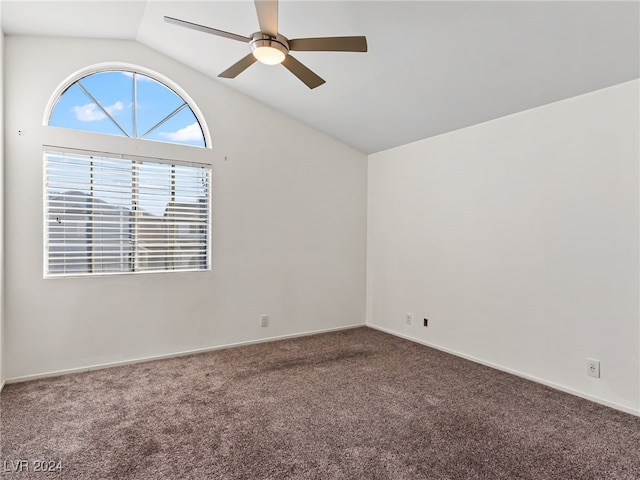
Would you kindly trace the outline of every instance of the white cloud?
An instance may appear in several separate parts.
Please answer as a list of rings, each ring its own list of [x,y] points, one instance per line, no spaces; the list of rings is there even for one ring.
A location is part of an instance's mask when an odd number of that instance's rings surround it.
[[[95,103],[91,103],[85,105],[72,107],[72,111],[74,112],[77,119],[84,122],[98,121],[107,118],[103,111],[99,109]]]
[[[105,107],[105,109],[110,115],[114,115],[123,110],[124,109],[124,105],[121,101],[117,101],[117,102],[110,106]]]
[[[98,107],[96,103],[91,103],[80,106],[76,106],[72,107],[72,110],[79,121],[86,122],[90,122],[103,120],[106,116],[104,112]],[[111,115],[115,115],[124,109],[124,104],[120,101],[116,101],[113,105],[105,107],[105,110]]]
[[[159,135],[172,141],[193,141],[202,139],[202,132],[198,123],[199,122],[194,122],[194,123],[176,131],[177,132],[160,132]]]

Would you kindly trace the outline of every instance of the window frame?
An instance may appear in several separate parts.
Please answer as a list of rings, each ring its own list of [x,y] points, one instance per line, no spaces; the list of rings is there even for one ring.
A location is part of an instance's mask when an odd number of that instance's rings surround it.
[[[199,148],[212,149],[211,136],[203,115],[197,105],[185,90],[167,77],[150,69],[136,65],[126,63],[112,62],[105,62],[88,66],[72,74],[62,81],[51,96],[45,108],[42,125],[49,128],[69,130],[78,132],[93,133],[87,131],[54,126],[49,125],[50,118],[58,101],[65,92],[78,81],[93,74],[108,72],[121,72],[138,73],[151,78],[162,84],[183,100],[193,113],[202,131],[205,145],[203,147],[172,142],[161,141],[145,138],[137,138],[125,137],[134,140],[143,140],[147,142],[163,143],[193,148]],[[109,134],[94,133],[98,135],[107,135]]]
[[[43,131],[41,161],[42,175],[41,186],[43,194],[43,216],[42,220],[43,256],[42,270],[44,279],[109,277],[119,275],[160,274],[164,273],[203,274],[212,270],[213,231],[213,185],[214,175],[211,136],[202,112],[189,94],[180,86],[164,75],[145,67],[121,62],[106,62],[87,66],[70,75],[60,83],[50,96],[42,118]],[[208,205],[206,255],[207,264],[205,269],[174,270],[156,270],[54,274],[48,274],[47,245],[43,242],[48,242],[47,234],[46,174],[44,156],[47,150],[58,152],[80,153],[119,158],[136,159],[182,165],[196,165],[208,168]],[[192,111],[201,128],[204,139],[205,146],[127,137],[83,130],[48,125],[49,119],[61,95],[77,81],[92,74],[106,71],[135,72],[149,77],[164,85],[182,99]]]

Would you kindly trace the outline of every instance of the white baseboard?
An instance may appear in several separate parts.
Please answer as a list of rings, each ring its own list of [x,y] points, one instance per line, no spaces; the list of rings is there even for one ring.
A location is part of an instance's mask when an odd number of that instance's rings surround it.
[[[308,336],[319,334],[351,329],[366,326],[364,323],[351,325],[285,335],[221,345],[182,351],[171,353],[125,360],[75,368],[17,377],[7,379],[2,384],[10,384],[23,382],[58,376],[124,366],[153,361],[173,358],[225,349],[283,340]]]
[[[0,382],[0,393],[1,393],[4,387],[6,382],[3,380],[4,381]]]
[[[367,324],[368,327],[417,343],[469,360],[482,365],[486,366],[550,387],[554,389],[598,403],[636,416],[640,416],[640,410],[636,409],[578,391],[516,370],[496,364],[444,347],[379,326],[371,324]]]

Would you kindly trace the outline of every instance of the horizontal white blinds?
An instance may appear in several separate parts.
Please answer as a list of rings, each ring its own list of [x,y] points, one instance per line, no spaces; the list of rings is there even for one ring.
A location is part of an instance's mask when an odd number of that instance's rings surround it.
[[[210,165],[179,164],[155,159],[128,158],[72,152],[45,151],[45,276],[98,274],[153,271],[181,271],[204,270],[209,269],[210,217]]]

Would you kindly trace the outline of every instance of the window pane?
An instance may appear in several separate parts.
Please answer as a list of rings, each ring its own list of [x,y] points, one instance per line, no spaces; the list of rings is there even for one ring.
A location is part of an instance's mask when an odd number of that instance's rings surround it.
[[[97,273],[129,270],[131,234],[131,162],[119,160],[117,164],[100,157],[56,154],[50,153],[47,169],[48,219],[49,273]]]
[[[183,99],[170,89],[150,77],[136,73],[137,84],[137,114],[138,136],[142,137],[150,130],[178,108],[185,103]]]
[[[195,116],[189,107],[186,107],[164,123],[158,128],[149,134],[148,138],[154,140],[175,143],[205,147],[205,144],[201,128]]]
[[[113,118],[130,137],[135,137],[133,127],[133,74],[129,72],[110,71],[97,73],[83,78],[79,82]]]
[[[180,252],[180,259],[181,265],[190,267],[201,266],[203,269],[206,265],[206,258],[199,254],[205,250],[208,239],[208,213],[209,209],[208,180],[208,172],[203,169],[196,169],[192,167],[174,166],[174,198],[167,211],[167,218],[171,231],[174,236],[173,240]]]
[[[85,94],[76,83],[67,89],[57,102],[50,118],[49,125],[71,129],[115,135],[124,136],[123,132],[116,126],[98,106],[98,105]]]

